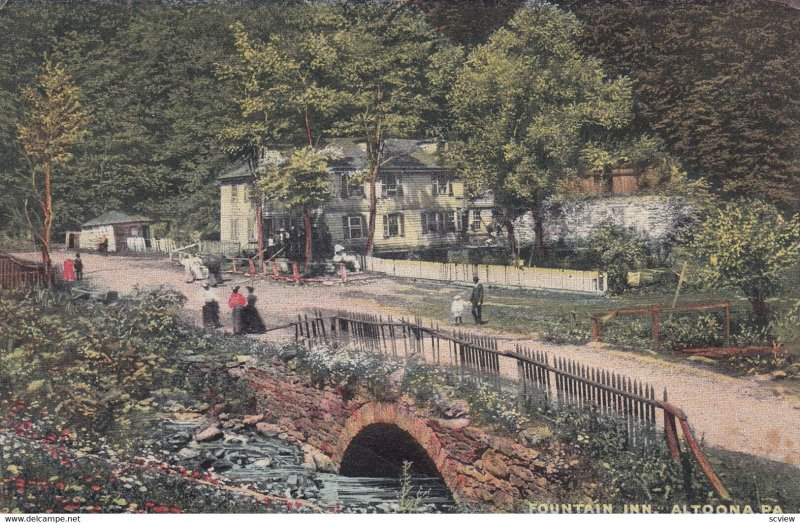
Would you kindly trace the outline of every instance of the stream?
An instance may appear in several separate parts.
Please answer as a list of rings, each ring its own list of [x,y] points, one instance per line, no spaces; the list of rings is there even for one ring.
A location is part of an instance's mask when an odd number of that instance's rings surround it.
[[[207,442],[195,442],[193,436],[202,427],[199,421],[181,421],[173,419],[154,420],[156,432],[160,431],[161,449],[173,457],[173,461],[188,468],[206,470],[213,467],[215,473],[240,486],[247,486],[265,494],[307,500],[327,510],[337,508],[343,512],[396,512],[401,489],[401,478],[368,478],[348,477],[303,468],[303,453],[301,449],[278,438],[267,437],[247,427],[235,431],[225,431],[225,438]],[[451,495],[441,478],[411,476],[411,498],[419,498],[420,512],[451,512],[455,506]]]

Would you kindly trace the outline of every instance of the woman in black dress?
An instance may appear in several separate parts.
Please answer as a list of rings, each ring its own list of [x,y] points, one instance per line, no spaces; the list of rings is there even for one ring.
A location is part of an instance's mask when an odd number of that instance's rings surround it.
[[[254,288],[250,286],[247,287],[248,293],[246,299],[248,304],[243,308],[241,317],[244,333],[251,334],[260,334],[266,332],[266,327],[256,307],[257,298],[254,293]]]

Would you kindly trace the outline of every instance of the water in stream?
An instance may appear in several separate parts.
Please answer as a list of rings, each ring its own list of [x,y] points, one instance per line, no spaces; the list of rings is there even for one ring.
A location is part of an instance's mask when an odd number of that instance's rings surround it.
[[[347,512],[395,512],[401,488],[400,478],[360,478],[313,471],[303,467],[303,454],[300,449],[277,438],[269,438],[249,429],[226,433],[225,438],[214,441],[198,443],[192,437],[201,427],[197,421],[181,421],[166,419],[158,422],[163,450],[169,451],[178,463],[192,469],[206,469],[213,467],[217,474],[243,486],[248,486],[267,494],[298,499],[305,499],[326,509],[338,508]],[[411,479],[412,497],[418,496],[426,512],[448,512],[455,507],[451,494],[440,477],[415,477]]]

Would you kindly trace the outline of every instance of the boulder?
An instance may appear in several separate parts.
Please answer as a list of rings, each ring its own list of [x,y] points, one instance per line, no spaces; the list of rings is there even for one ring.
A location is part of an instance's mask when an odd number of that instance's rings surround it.
[[[258,468],[268,468],[272,466],[273,462],[272,457],[266,456],[255,461],[249,465]]]
[[[277,425],[263,422],[260,422],[255,425],[257,431],[261,434],[267,437],[276,437],[281,431]]]
[[[466,401],[462,400],[452,400],[442,409],[443,417],[449,419],[466,417],[469,413],[469,405]]]
[[[219,439],[223,437],[223,433],[217,426],[213,425],[195,434],[195,440],[199,442],[205,442],[214,441]]]
[[[510,472],[508,467],[501,455],[493,450],[488,450],[482,455],[483,468],[486,472],[498,478],[504,479],[508,477]]]
[[[522,443],[527,446],[534,446],[553,437],[553,432],[549,427],[542,425],[535,425],[527,428],[520,432],[519,436]]]
[[[787,373],[784,371],[780,370],[776,370],[771,373],[772,379],[777,380],[785,379],[787,377]]]
[[[259,414],[257,415],[245,416],[243,420],[244,425],[250,426],[254,426],[264,420],[264,416],[263,414]]]
[[[200,452],[194,449],[187,448],[183,448],[177,452],[177,457],[181,459],[186,460],[197,458]]]

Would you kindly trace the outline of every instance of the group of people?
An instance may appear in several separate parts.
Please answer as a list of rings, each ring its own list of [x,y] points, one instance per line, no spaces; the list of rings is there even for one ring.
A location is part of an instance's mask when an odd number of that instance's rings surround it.
[[[484,299],[484,292],[482,283],[480,283],[478,276],[474,276],[472,292],[470,298],[471,311],[475,324],[484,324],[485,322],[482,318],[482,307]],[[460,295],[456,295],[451,305],[451,315],[453,323],[457,325],[463,324],[463,317],[466,307],[466,303]]]
[[[278,255],[294,260],[298,260],[302,257],[305,240],[304,234],[294,226],[290,226],[289,230],[282,228],[272,236],[267,239],[266,254],[268,258]]]
[[[266,327],[256,307],[257,298],[254,293],[254,287],[246,286],[248,293],[246,297],[239,292],[240,286],[234,286],[227,302],[232,315],[233,331],[235,335],[250,334],[260,334],[266,332]],[[221,327],[219,316],[220,308],[216,293],[206,281],[202,286],[201,297],[204,303],[202,310],[203,327],[207,330],[213,330]]]

